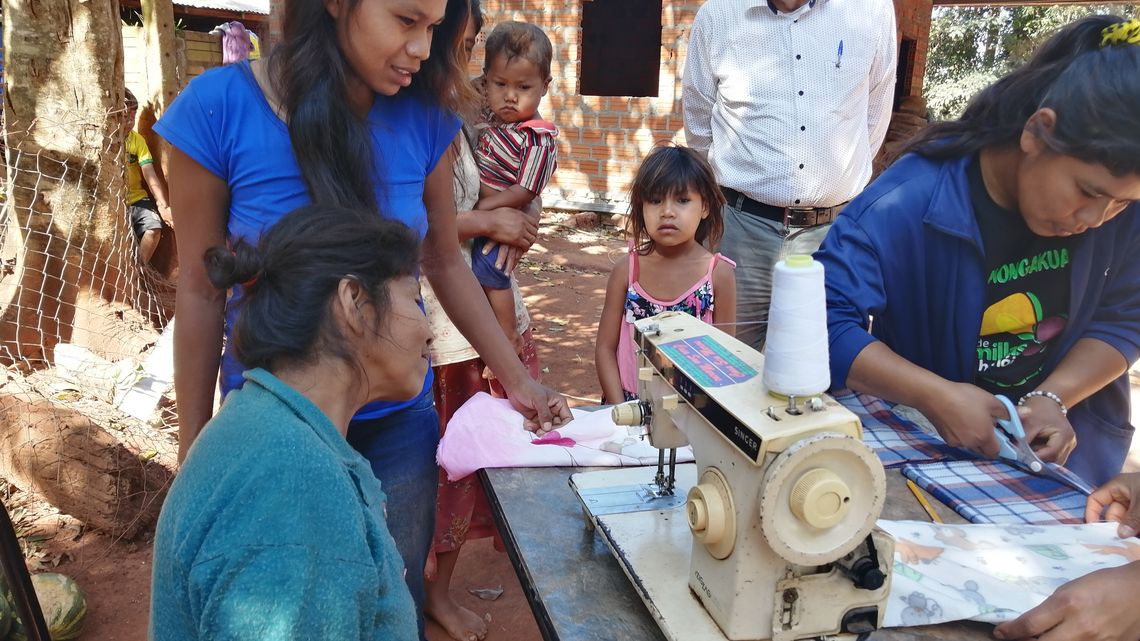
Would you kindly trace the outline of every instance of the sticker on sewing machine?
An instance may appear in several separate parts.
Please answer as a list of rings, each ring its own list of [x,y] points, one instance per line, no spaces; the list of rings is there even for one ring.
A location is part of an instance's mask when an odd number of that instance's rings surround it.
[[[667,356],[686,374],[702,387],[721,387],[744,382],[756,376],[756,371],[707,335],[673,341],[662,345],[658,349]]]

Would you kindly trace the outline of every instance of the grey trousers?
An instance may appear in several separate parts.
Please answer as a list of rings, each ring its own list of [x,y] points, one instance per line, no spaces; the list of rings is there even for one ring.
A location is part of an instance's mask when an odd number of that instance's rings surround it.
[[[743,212],[729,204],[724,207],[725,228],[719,251],[736,263],[735,276],[737,292],[736,337],[761,352],[764,347],[771,294],[773,268],[778,261],[791,254],[811,254],[818,249],[830,228],[830,224],[806,228],[788,227],[781,223]]]

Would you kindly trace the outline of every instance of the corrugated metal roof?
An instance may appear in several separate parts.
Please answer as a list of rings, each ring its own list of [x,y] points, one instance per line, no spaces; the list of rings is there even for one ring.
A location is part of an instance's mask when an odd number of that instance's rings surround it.
[[[230,11],[254,13],[268,15],[270,12],[270,5],[269,0],[176,0],[173,4],[181,6]]]

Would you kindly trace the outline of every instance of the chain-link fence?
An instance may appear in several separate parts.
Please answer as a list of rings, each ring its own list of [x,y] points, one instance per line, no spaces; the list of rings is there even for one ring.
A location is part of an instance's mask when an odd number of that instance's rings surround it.
[[[62,510],[112,533],[129,536],[154,518],[174,466],[176,422],[173,410],[171,330],[174,294],[170,261],[165,264],[167,275],[141,261],[125,204],[125,160],[121,109],[106,114],[101,123],[83,115],[4,126],[5,168],[0,215],[0,359],[7,372],[0,384],[0,476],[23,489],[38,492]]]

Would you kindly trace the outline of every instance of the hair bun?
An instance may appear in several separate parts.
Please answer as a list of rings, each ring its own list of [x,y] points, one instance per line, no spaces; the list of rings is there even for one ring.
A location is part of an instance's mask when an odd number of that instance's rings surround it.
[[[208,249],[204,257],[207,275],[211,283],[218,289],[228,289],[238,284],[247,285],[253,284],[263,270],[263,258],[257,248],[242,240],[238,240],[234,244],[232,250],[222,246],[216,246]]]
[[[1101,31],[1101,47],[1112,46],[1140,45],[1140,19],[1132,19],[1128,21],[1124,21],[1108,26]]]

